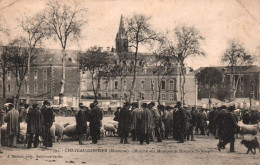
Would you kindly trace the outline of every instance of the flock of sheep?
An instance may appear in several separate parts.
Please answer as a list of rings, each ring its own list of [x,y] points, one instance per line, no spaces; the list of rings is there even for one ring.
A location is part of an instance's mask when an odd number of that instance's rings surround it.
[[[76,123],[75,122],[71,124],[68,122],[54,122],[50,130],[50,132],[54,143],[55,141],[59,142],[62,140],[64,135],[74,140],[77,138],[76,125]],[[107,121],[107,123],[103,125],[101,129],[100,130],[100,137],[116,135],[117,134],[118,122],[114,121]],[[26,135],[27,125],[27,123],[23,122],[21,123],[20,124],[20,133],[19,138],[20,142],[26,145],[28,138]],[[7,124],[3,124],[1,130],[2,143],[6,143],[8,138],[6,133],[7,129]],[[86,140],[91,137],[90,136],[89,122],[86,124],[88,125],[87,129]]]

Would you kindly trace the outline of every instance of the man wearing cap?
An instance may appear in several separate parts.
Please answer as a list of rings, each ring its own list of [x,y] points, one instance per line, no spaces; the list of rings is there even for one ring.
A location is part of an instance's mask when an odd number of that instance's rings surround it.
[[[79,141],[79,145],[84,145],[83,141],[84,135],[85,134],[87,133],[87,117],[85,112],[84,109],[83,103],[80,103],[79,106],[79,111],[75,114],[76,122],[76,130],[78,137]]]
[[[150,127],[151,125],[151,111],[148,109],[147,104],[148,103],[143,103],[142,106],[141,116],[140,125],[141,126],[140,129],[140,144],[143,145],[143,141],[145,140],[148,145],[150,143],[149,138],[150,133],[151,129]]]
[[[9,104],[9,110],[6,115],[4,119],[4,120],[7,124],[7,128],[8,142],[8,146],[13,147],[13,146],[16,147],[17,143],[17,137],[19,133],[19,129],[20,125],[19,120],[19,114],[18,110],[15,109],[13,104]]]
[[[43,135],[44,129],[43,127],[44,123],[43,117],[40,110],[39,109],[38,104],[33,104],[32,108],[29,110],[26,121],[27,123],[27,134],[29,134],[29,137],[28,144],[27,148],[31,148],[32,141],[33,143],[34,141],[34,148],[37,148],[39,144],[39,136],[42,135]]]
[[[44,122],[44,146],[47,147],[52,147],[52,140],[51,136],[50,129],[51,128],[53,123],[55,120],[55,115],[51,107],[50,108],[50,104],[49,102],[45,100],[43,103],[43,105],[41,109],[41,112],[43,116]]]
[[[103,119],[103,115],[102,110],[98,107],[97,102],[93,102],[95,103],[90,104],[90,108],[91,110],[89,116],[90,126],[89,124],[90,128],[90,132],[92,139],[92,144],[97,144],[98,138],[100,134],[100,128],[102,127],[102,123],[101,120]]]
[[[151,112],[151,134],[150,137],[153,138],[153,134],[152,132],[155,132],[155,134],[157,137],[157,142],[162,142],[161,134],[160,129],[160,115],[158,110],[154,108],[155,104],[156,103],[152,102],[148,104],[148,107]]]
[[[132,120],[132,116],[130,110],[131,104],[128,102],[127,101],[124,105],[124,106],[121,110],[119,114],[119,123],[118,128],[120,139],[121,137],[120,143],[128,144],[126,143],[128,143],[127,138],[129,133]]]

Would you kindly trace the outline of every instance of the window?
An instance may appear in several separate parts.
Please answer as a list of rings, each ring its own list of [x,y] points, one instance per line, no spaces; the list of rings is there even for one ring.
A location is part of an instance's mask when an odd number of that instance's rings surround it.
[[[43,70],[43,80],[47,80],[47,71],[45,70]]]
[[[142,75],[144,75],[146,70],[143,68],[142,71]]]
[[[108,90],[108,81],[105,81],[104,84],[104,88],[107,92]]]
[[[161,88],[164,89],[165,89],[165,80],[162,80],[161,84]]]
[[[11,87],[12,86],[8,85],[8,90],[9,94],[11,91]]]
[[[172,80],[170,80],[170,89],[174,89],[174,81]]]
[[[150,100],[153,101],[154,99],[154,94],[152,92],[150,95]]]
[[[118,98],[118,94],[116,92],[114,95],[114,99],[117,99]]]
[[[43,84],[43,89],[44,93],[47,93],[47,84]]]
[[[144,100],[145,98],[144,97],[144,93],[139,93],[140,100]]]
[[[108,98],[108,93],[105,93],[105,97]]]
[[[174,96],[171,92],[171,94],[169,94],[169,99],[170,101],[174,101]]]
[[[115,89],[118,89],[118,81],[115,81]]]
[[[37,94],[38,92],[38,84],[34,84],[34,94]]]
[[[37,80],[38,78],[38,71],[36,69],[34,72],[34,79]]]
[[[143,79],[141,82],[141,89],[144,89],[145,87],[145,81]]]
[[[165,100],[166,99],[165,94],[161,94],[161,100]]]
[[[98,93],[98,97],[101,97],[101,93]]]
[[[10,80],[11,78],[11,72],[9,71],[7,71],[7,80]]]
[[[127,83],[125,79],[123,82],[123,88],[126,89],[127,89]]]

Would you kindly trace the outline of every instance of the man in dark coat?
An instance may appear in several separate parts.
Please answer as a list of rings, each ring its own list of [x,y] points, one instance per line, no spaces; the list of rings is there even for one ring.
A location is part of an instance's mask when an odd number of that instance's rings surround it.
[[[151,130],[150,125],[151,127],[151,113],[149,109],[147,107],[147,103],[143,103],[142,105],[142,109],[143,109],[141,112],[141,118],[140,122],[141,126],[140,129],[141,127],[140,134],[141,134],[140,139],[140,144],[143,145],[143,141],[145,140],[147,144],[151,143],[149,141],[149,135]]]
[[[238,127],[237,122],[235,118],[235,114],[232,112],[235,110],[234,106],[230,106],[228,109],[229,111],[227,113],[223,114],[223,118],[222,129],[221,127],[220,132],[221,132],[219,137],[220,139],[220,143],[219,141],[218,148],[220,152],[221,150],[221,148],[225,148],[225,145],[228,143],[230,143],[230,152],[234,152],[235,133],[236,128]]]
[[[55,120],[55,115],[51,107],[50,108],[50,103],[48,101],[44,101],[43,104],[42,109],[41,107],[41,111],[44,121],[44,146],[47,147],[52,147],[52,140],[50,130],[51,126],[52,128],[53,123]]]
[[[208,116],[209,124],[209,133],[213,134],[215,137],[216,133],[216,130],[215,121],[214,121],[217,114],[217,108],[215,107],[213,107],[213,110],[209,112]]]
[[[115,121],[119,121],[119,115],[121,108],[122,107],[117,107],[117,109],[115,113],[114,112],[115,117],[112,119]]]
[[[85,111],[84,112],[84,107],[82,103],[80,103],[79,106],[80,109],[79,110],[75,115],[76,121],[76,130],[78,137],[79,141],[79,145],[84,145],[83,141],[84,135],[85,134],[87,133],[87,119]]]
[[[89,127],[90,125],[90,132],[92,139],[92,144],[96,144],[98,140],[98,138],[100,134],[100,129],[102,126],[102,122],[101,122],[103,118],[103,114],[102,111],[98,106],[98,104],[99,103],[95,102],[90,105],[90,109],[91,108],[89,119],[90,123]]]
[[[27,115],[26,121],[27,123],[27,134],[29,134],[29,137],[28,144],[27,148],[31,148],[31,145],[34,140],[34,148],[37,148],[39,144],[39,136],[44,134],[43,133],[44,129],[43,130],[44,120],[40,110],[39,109],[38,104],[34,104],[30,110],[29,111]]]
[[[245,110],[243,116],[243,123],[246,124],[250,124],[251,118],[251,116],[248,110]]]
[[[132,120],[132,116],[130,110],[131,104],[128,102],[127,101],[124,105],[124,106],[121,110],[119,114],[119,126],[118,124],[119,135],[121,139],[120,142],[121,143],[127,144],[127,138],[129,133]]]
[[[186,114],[184,110],[181,106],[181,103],[179,102],[178,101],[176,106],[177,110],[175,114],[176,116],[176,127],[177,131],[178,143],[184,143],[184,135],[187,119]]]

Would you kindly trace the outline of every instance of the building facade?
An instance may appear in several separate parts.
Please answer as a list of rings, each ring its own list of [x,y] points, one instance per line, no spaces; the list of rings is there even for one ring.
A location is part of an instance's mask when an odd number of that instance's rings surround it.
[[[171,65],[172,72],[164,76],[160,75],[159,77],[154,71],[155,67],[154,63],[156,60],[154,55],[146,53],[138,53],[137,72],[134,91],[133,92],[132,101],[146,101],[144,102],[156,101],[159,99],[161,104],[170,105],[174,104],[178,101],[180,101],[179,74],[179,68],[178,64]],[[112,79],[106,80],[101,80],[100,86],[98,94],[99,99],[114,100],[129,100],[129,91],[131,87],[133,79],[133,73],[129,73],[121,82],[121,78],[117,76],[117,77]],[[111,52],[115,57],[117,59],[116,63],[122,63],[122,65],[129,65],[134,62],[134,54],[128,51],[128,39],[126,31],[124,25],[124,20],[122,16],[121,17],[119,28],[115,41],[116,43],[116,47],[115,52]],[[186,75],[185,94],[185,103],[189,105],[195,105],[196,100],[195,93],[195,83],[194,74],[187,69]],[[91,76],[88,71],[81,73],[81,97],[86,99],[91,98],[93,99],[93,96],[91,80]],[[120,57],[122,53],[125,53],[126,55],[123,60]],[[158,87],[158,83],[162,83],[160,87]]]
[[[35,59],[33,60],[31,64],[29,81],[30,95],[30,102],[32,103],[36,102],[40,103],[44,100],[48,100],[52,102],[57,105],[59,104],[59,94],[61,89],[61,85],[60,81],[62,78],[62,55],[60,50],[51,50],[45,49],[37,54]],[[71,106],[76,107],[78,105],[78,101],[80,78],[79,80],[80,74],[77,64],[76,58],[77,52],[75,51],[67,51],[66,66],[66,79],[64,95],[63,101],[65,106]],[[7,71],[5,84],[6,90],[6,98],[11,99],[15,97],[17,93],[15,78],[11,71]],[[24,79],[20,92],[20,100],[24,102],[26,99],[27,88]],[[0,85],[0,92],[2,96],[3,90],[3,85],[1,80]]]
[[[234,75],[236,82],[237,86],[236,91],[235,98],[240,100],[243,99],[251,99],[257,101],[259,101],[260,91],[260,67],[253,65],[249,66],[244,66],[236,67],[235,70],[238,71]],[[218,85],[214,89],[212,94],[212,98],[216,98],[216,99],[224,101],[227,100],[231,100],[231,95],[232,95],[230,91],[231,87],[231,73],[230,68],[226,67],[214,67],[217,69],[222,73],[222,83]],[[199,99],[204,98],[208,98],[208,95],[204,88],[200,85],[198,87],[198,97]],[[204,68],[200,68],[194,72],[196,72],[196,73],[203,69]]]

